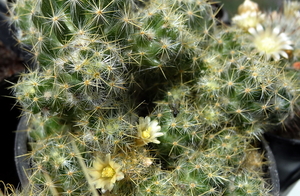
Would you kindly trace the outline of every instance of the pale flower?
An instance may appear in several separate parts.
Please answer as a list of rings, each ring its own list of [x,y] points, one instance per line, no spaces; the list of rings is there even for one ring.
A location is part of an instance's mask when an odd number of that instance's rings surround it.
[[[265,14],[263,14],[259,12],[246,12],[239,15],[235,15],[232,19],[232,22],[238,26],[239,27],[243,29],[247,30],[252,27],[256,27],[257,25],[262,23],[265,19]]]
[[[107,154],[104,161],[98,158],[93,162],[93,167],[89,169],[89,173],[92,178],[94,184],[97,189],[99,188],[100,189],[101,188],[102,193],[105,193],[107,190],[110,191],[112,190],[114,185],[116,181],[123,180],[124,176],[123,172],[121,172],[121,166],[113,161],[111,159],[111,155]]]
[[[253,36],[253,43],[255,47],[261,55],[265,55],[267,60],[271,58],[271,57],[276,61],[280,60],[280,56],[283,56],[284,58],[288,58],[288,55],[286,51],[291,50],[293,50],[292,43],[288,36],[284,33],[280,32],[280,29],[277,27],[273,29],[269,28],[265,29],[260,25],[259,25],[255,28],[251,28],[248,30]]]
[[[158,144],[161,142],[156,138],[165,134],[161,132],[160,133],[161,128],[156,120],[151,121],[150,116],[149,118],[148,116],[144,118],[142,117],[139,118],[139,124],[137,125],[137,129],[138,133],[136,143],[140,146],[146,145],[149,143],[154,143]]]
[[[284,15],[288,17],[294,17],[298,15],[299,15],[300,6],[300,2],[296,1],[284,1],[283,10]]]
[[[238,14],[242,14],[248,12],[259,12],[259,8],[258,4],[250,0],[245,0],[238,8]]]

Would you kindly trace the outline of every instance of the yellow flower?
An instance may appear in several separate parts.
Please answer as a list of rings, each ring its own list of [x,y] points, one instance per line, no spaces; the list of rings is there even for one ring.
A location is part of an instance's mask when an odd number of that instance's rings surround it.
[[[162,127],[158,126],[158,122],[155,120],[151,121],[149,116],[145,117],[146,118],[140,117],[139,119],[139,123],[137,126],[138,135],[136,141],[137,145],[141,146],[146,145],[149,143],[154,143],[158,144],[161,142],[156,138],[164,135],[162,132],[158,132],[162,129],[160,128]]]
[[[255,28],[250,28],[248,31],[254,36],[253,39],[253,43],[255,47],[261,55],[265,55],[267,60],[273,57],[274,60],[277,61],[281,58],[279,57],[282,56],[285,58],[288,58],[288,55],[286,51],[291,50],[293,50],[292,43],[288,36],[284,33],[280,32],[280,29],[277,27],[273,29],[269,28],[265,29],[260,25],[259,25]]]
[[[112,190],[114,185],[116,181],[123,180],[124,176],[123,172],[121,172],[121,166],[118,164],[111,160],[111,155],[107,154],[104,161],[98,158],[93,162],[93,167],[89,169],[89,173],[92,178],[96,188],[101,188],[102,193],[105,193],[107,190],[110,191]]]

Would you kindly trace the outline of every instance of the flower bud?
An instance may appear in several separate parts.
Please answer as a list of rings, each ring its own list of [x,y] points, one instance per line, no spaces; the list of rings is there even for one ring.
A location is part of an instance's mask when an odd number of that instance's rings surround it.
[[[258,4],[250,0],[245,0],[243,4],[241,4],[238,8],[238,14],[242,14],[248,12],[258,12],[260,11],[259,8]]]

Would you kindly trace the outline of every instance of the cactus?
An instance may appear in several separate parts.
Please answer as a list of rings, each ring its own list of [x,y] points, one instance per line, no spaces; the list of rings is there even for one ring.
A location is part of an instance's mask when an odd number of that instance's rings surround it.
[[[288,2],[284,13],[262,13],[253,2],[246,0],[231,26],[227,26],[217,19],[212,3],[204,0],[153,0],[149,1],[127,0],[67,0],[20,0],[11,4],[11,23],[20,29],[17,38],[21,48],[31,48],[33,66],[13,86],[15,96],[28,120],[28,133],[31,148],[29,155],[32,168],[26,171],[30,184],[19,194],[28,195],[215,195],[270,195],[272,187],[264,177],[265,160],[262,152],[257,150],[256,144],[261,134],[276,125],[281,124],[298,109],[299,99],[298,69],[291,66],[300,60],[299,34],[292,30],[300,27],[298,12]]]

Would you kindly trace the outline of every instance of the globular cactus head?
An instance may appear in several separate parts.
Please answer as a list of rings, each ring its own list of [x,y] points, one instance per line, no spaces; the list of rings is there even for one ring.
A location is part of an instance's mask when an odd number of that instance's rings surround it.
[[[265,164],[263,153],[256,149],[257,139],[270,127],[281,123],[297,109],[299,101],[299,73],[290,67],[290,62],[299,60],[298,45],[292,45],[298,38],[288,27],[278,30],[265,16],[276,17],[270,14],[262,14],[254,4],[246,0],[232,26],[227,26],[215,18],[216,12],[212,10],[213,3],[202,0],[151,1],[119,0],[71,0],[67,1],[53,0],[21,0],[11,5],[12,23],[20,29],[20,33],[16,35],[21,47],[31,46],[32,62],[35,66],[22,75],[19,82],[14,85],[15,95],[28,119],[28,131],[31,147],[29,158],[32,168],[28,170],[29,186],[23,190],[30,194],[59,195],[96,195],[100,194],[123,195],[237,195],[269,195],[271,187],[263,177]],[[287,15],[278,13],[278,20],[282,22]],[[257,19],[257,25],[253,26],[253,14]],[[300,23],[293,21],[298,28]]]

